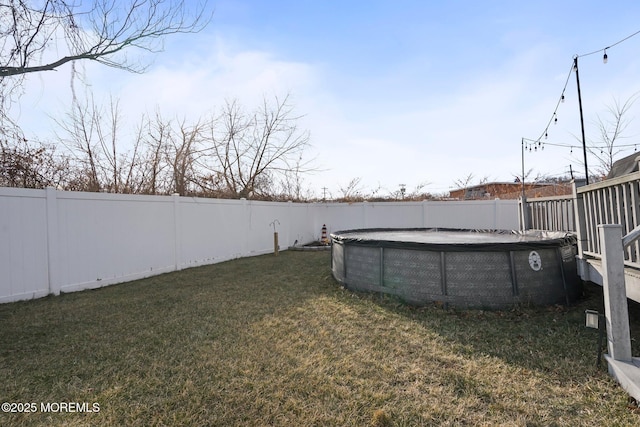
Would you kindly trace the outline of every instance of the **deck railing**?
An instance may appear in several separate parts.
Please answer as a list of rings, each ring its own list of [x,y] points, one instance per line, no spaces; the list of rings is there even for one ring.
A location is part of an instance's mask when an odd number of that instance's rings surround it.
[[[624,236],[640,225],[640,171],[588,185],[584,185],[574,182],[573,195],[528,199],[525,206],[521,202],[521,218],[525,228],[555,231],[566,231],[575,232],[578,237],[578,251],[580,257],[601,258],[601,244],[599,240],[598,225],[605,224],[620,224]],[[625,265],[640,269],[640,241],[637,240],[625,249]]]
[[[573,196],[551,196],[527,200],[526,207],[526,216],[528,226],[524,228],[552,231],[559,231],[576,232],[575,224],[574,201]]]
[[[621,224],[623,236],[630,232],[640,224],[640,172],[635,172],[624,176],[577,188],[576,192],[578,199],[581,199],[580,208],[576,214],[584,217],[584,230],[581,229],[582,251],[585,255],[600,258],[602,252],[598,234],[597,226],[601,224]],[[625,264],[640,269],[640,244],[637,240],[625,249]]]

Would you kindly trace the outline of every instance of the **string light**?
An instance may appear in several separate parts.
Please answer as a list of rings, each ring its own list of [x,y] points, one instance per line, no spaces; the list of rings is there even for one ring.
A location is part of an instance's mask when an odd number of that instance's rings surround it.
[[[523,141],[528,141],[529,143],[524,147],[530,151],[538,151],[538,146],[544,151],[544,146],[541,142],[543,135],[545,140],[548,139],[548,131],[551,123],[557,124],[558,120],[557,115],[557,111],[560,104],[565,102],[565,92],[572,73],[577,71],[577,59],[581,57],[589,56],[603,51],[603,56],[602,60],[605,65],[608,61],[608,55],[607,50],[639,34],[640,34],[640,30],[604,48],[590,52],[574,56],[572,62],[571,66],[563,87],[562,91],[552,115],[543,131],[536,140],[531,140],[523,138]],[[573,145],[561,144],[556,144],[545,142],[547,145],[570,148],[571,154],[573,154]],[[630,144],[628,145],[617,145],[618,148],[633,146],[635,152],[637,149],[637,144]],[[600,148],[601,152],[603,147],[592,146],[588,148],[591,150]]]
[[[576,56],[580,57],[584,57],[592,55],[601,52],[605,51],[639,34],[640,34],[640,30],[639,30],[628,36],[605,48],[603,48],[587,53],[579,55]]]
[[[581,147],[579,145],[558,143],[543,142],[539,140],[535,140],[524,138],[522,138],[525,143],[525,150],[532,151],[538,151],[538,148],[543,151],[546,144],[553,147],[568,148],[570,149],[570,153],[573,154],[573,148],[579,149]],[[594,146],[589,146],[588,149],[591,150],[599,150],[603,154],[605,150],[609,151],[610,147],[606,145],[598,145]],[[632,144],[624,144],[616,145],[616,148],[625,149],[630,149],[632,146],[636,152],[638,143]]]
[[[564,103],[565,98],[564,94],[570,78],[573,68],[570,68],[570,70],[567,76],[561,95],[558,99],[554,111],[547,124],[545,128],[538,138],[537,141],[541,140],[544,137],[546,140],[548,137],[548,130],[552,122],[557,125],[557,111],[561,103]],[[573,67],[573,62],[571,66]]]

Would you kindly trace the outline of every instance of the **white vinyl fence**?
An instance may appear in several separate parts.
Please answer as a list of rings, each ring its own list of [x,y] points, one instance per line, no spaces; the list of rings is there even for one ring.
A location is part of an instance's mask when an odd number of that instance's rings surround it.
[[[100,287],[200,265],[267,253],[273,250],[273,223],[278,231],[281,250],[293,245],[296,240],[301,244],[320,239],[322,225],[326,224],[329,232],[358,228],[403,227],[434,227],[500,229],[518,229],[518,201],[504,200],[461,202],[399,202],[343,204],[335,203],[290,203],[208,199],[173,196],[151,196],[72,192],[63,192],[53,189],[41,190],[0,188],[0,303]]]

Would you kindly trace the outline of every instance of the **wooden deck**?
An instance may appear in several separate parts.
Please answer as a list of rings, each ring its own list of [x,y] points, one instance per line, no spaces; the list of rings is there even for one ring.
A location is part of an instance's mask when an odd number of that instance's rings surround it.
[[[578,273],[583,280],[592,282],[602,286],[602,263],[600,259],[586,257],[588,258],[578,259]],[[627,296],[630,299],[640,303],[640,270],[634,267],[625,266],[625,284]]]
[[[531,199],[520,205],[521,228],[555,231],[565,231],[575,233],[578,239],[578,273],[582,279],[602,285],[601,247],[598,235],[598,226],[602,224],[618,224],[622,226],[622,234],[625,235],[640,225],[640,171],[623,176],[588,185],[579,180],[573,181],[573,195]],[[640,303],[640,241],[636,241],[625,250],[625,277],[628,298]]]

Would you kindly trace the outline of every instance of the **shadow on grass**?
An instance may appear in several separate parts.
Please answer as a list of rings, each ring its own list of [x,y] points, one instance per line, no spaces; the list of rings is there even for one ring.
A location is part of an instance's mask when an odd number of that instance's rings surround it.
[[[587,380],[599,372],[606,372],[605,364],[596,370],[598,332],[585,327],[585,309],[595,309],[603,312],[602,288],[592,283],[585,283],[583,296],[575,303],[569,306],[518,306],[508,310],[496,311],[452,309],[443,309],[436,304],[423,307],[410,306],[394,297],[370,294],[366,297],[385,309],[409,319],[417,324],[433,330],[451,342],[456,343],[459,351],[463,353],[485,354],[528,369],[534,369],[546,373],[552,372],[561,380]],[[640,305],[630,301],[629,307],[634,354],[640,353],[640,345],[634,337],[640,332]]]

